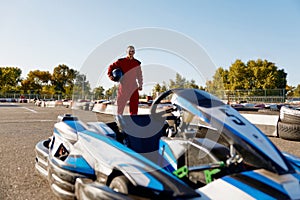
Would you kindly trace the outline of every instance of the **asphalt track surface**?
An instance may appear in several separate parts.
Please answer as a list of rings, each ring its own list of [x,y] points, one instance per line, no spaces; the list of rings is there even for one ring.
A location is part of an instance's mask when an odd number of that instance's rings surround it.
[[[57,116],[62,114],[69,113],[77,115],[82,121],[103,121],[105,122],[114,120],[112,116],[103,114],[96,114],[89,111],[77,111],[62,107],[49,108],[37,107],[32,104],[20,104],[0,103],[0,200],[25,200],[58,199],[52,192],[47,181],[38,175],[35,170],[35,154],[34,150],[36,143],[43,139],[45,139],[52,135],[53,127],[57,120]],[[299,157],[300,157],[300,142],[294,141],[283,140],[279,138],[271,137],[270,138],[280,150],[289,152]]]

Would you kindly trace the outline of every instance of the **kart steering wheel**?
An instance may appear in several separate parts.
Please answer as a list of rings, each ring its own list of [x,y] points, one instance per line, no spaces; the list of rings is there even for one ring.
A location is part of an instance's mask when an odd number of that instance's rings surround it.
[[[163,93],[156,99],[153,102],[150,109],[150,114],[158,116],[162,118],[167,121],[168,127],[166,131],[168,137],[172,137],[176,135],[177,133],[177,127],[179,123],[178,121],[178,117],[174,116],[175,115],[171,112],[178,110],[177,106],[175,105],[173,105],[173,107],[166,109],[161,110],[163,111],[158,111],[157,108],[158,104],[160,104],[162,100],[173,93],[172,89]]]
[[[159,112],[157,112],[157,108],[158,104],[160,104],[162,100],[174,92],[171,90],[169,90],[163,93],[154,100],[151,106],[150,110],[150,114],[156,114],[161,113],[162,115],[166,113],[167,113],[168,110],[171,110],[169,109]]]

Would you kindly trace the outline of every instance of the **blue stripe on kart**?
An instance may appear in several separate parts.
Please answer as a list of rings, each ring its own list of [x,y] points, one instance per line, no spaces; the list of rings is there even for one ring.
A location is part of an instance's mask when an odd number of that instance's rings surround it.
[[[114,147],[119,149],[124,152],[125,152],[132,157],[143,162],[143,163],[147,164],[155,169],[160,171],[160,172],[172,177],[174,175],[170,175],[170,172],[166,171],[166,170],[150,160],[129,148],[115,140],[107,136],[97,133],[87,130],[80,132],[79,135],[82,133],[98,139],[104,142],[109,144]],[[180,183],[186,185],[182,180],[177,179],[178,182],[182,182]]]
[[[151,188],[162,191],[164,190],[164,188],[160,181],[159,181],[155,178],[149,174],[148,173],[144,173],[145,177],[146,175],[147,177],[150,181],[148,184],[148,187]]]
[[[70,165],[65,165],[63,168],[67,169],[71,171],[75,171],[81,173],[87,174],[91,174],[94,175],[95,173],[94,169],[92,168],[91,167],[82,156],[78,156],[70,155],[70,157],[69,155],[65,161],[65,162]]]
[[[275,188],[277,189],[275,190],[281,191],[281,192],[286,194],[286,192],[282,186],[282,185],[279,184],[264,176],[255,172],[251,171],[247,172],[243,172],[242,174],[249,177],[253,179],[259,180],[259,181],[264,183],[268,185],[270,185]]]
[[[73,129],[77,131],[78,132],[86,130],[86,128],[79,122],[81,121],[67,120],[63,122],[65,123]]]
[[[230,177],[225,177],[221,179],[223,180],[234,186],[240,190],[255,198],[256,199],[267,199],[269,200],[274,199],[274,200],[277,198],[274,198],[252,187],[237,180]]]
[[[125,168],[126,171],[130,170],[131,168],[135,168],[134,176],[144,176],[148,179],[147,180],[143,177],[139,178],[141,179],[148,183],[146,186],[146,187],[161,191],[165,190],[163,184],[154,177],[153,174],[150,174],[154,172],[150,172],[144,170],[144,169],[137,166],[128,165],[126,164],[122,164],[121,167]],[[138,172],[136,171],[136,170],[138,170]],[[138,173],[139,171],[141,173]]]
[[[242,190],[251,195],[254,194],[253,196],[256,198],[261,199],[266,199],[265,195],[270,197],[268,198],[281,199],[290,199],[289,195],[286,194],[286,193],[276,189],[273,185],[269,185],[251,177],[241,174],[236,174],[231,176],[230,175],[229,181],[235,182],[235,186],[241,188],[242,186]],[[234,181],[230,180],[232,179],[236,180]]]
[[[160,139],[159,148],[159,154],[162,155],[165,160],[167,160],[168,163],[171,163],[163,168],[167,169],[165,170],[172,172],[177,169],[177,160],[174,156],[172,151],[168,144],[165,142],[161,140]],[[175,164],[176,166],[172,166]]]
[[[53,132],[58,135],[61,135],[57,129],[55,127]]]

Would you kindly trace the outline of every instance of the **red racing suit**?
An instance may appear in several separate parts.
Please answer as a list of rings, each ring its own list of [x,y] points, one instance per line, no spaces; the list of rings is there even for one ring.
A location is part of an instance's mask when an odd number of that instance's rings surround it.
[[[135,58],[131,59],[127,57],[119,59],[108,67],[108,76],[111,76],[112,71],[117,68],[121,69],[123,73],[118,89],[117,100],[117,107],[118,105],[117,114],[119,115],[123,114],[124,109],[128,100],[130,101],[129,105],[129,109],[130,115],[136,115],[138,111],[139,96],[138,89],[140,87],[142,87],[143,83],[143,78],[140,64],[142,63]]]

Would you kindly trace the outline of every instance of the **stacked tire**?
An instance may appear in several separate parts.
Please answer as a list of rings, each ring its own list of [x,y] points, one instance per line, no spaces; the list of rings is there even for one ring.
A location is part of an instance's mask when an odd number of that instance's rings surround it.
[[[287,106],[282,106],[280,110],[280,114],[277,126],[277,132],[279,137],[283,139],[289,140],[300,141],[300,110],[297,110],[293,108],[285,107]]]

